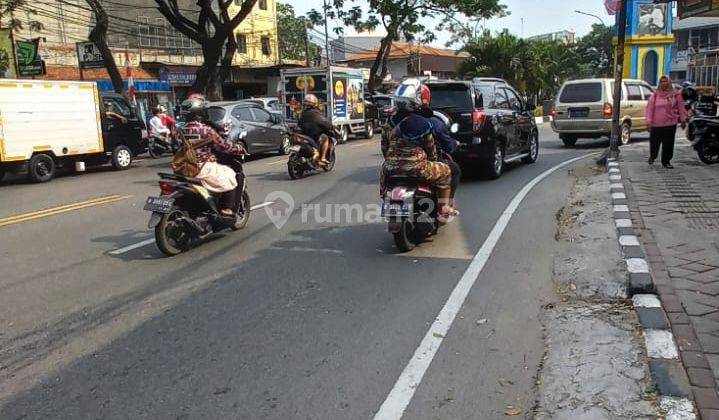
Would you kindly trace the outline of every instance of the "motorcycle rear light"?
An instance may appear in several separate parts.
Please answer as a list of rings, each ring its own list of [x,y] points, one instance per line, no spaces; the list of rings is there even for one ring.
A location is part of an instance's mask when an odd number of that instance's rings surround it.
[[[482,129],[480,128],[483,128],[485,120],[486,120],[486,114],[482,111],[484,110],[477,109],[472,113],[473,131],[478,131]]]
[[[167,183],[162,182],[160,184],[159,183],[162,195],[169,195],[177,189],[173,186]]]
[[[613,108],[612,104],[608,103],[605,103],[603,107],[603,116],[607,118],[613,116]]]
[[[392,188],[390,196],[392,201],[403,201],[407,194],[407,190],[404,188]]]
[[[418,187],[418,191],[426,193],[432,193],[432,186],[430,185],[422,185]]]

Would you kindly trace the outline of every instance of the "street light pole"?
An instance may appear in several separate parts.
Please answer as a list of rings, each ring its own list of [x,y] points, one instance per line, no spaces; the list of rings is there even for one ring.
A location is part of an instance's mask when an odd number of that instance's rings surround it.
[[[607,26],[606,25],[602,18],[597,15],[591,13],[585,12],[579,10],[575,10],[575,14],[576,13],[588,16],[593,17],[599,20],[603,26]]]
[[[329,6],[327,0],[324,0],[324,17],[325,23],[324,21],[325,41],[325,51],[327,56],[327,60],[326,58],[328,69],[331,64],[329,46],[328,23],[328,17],[327,17]]]

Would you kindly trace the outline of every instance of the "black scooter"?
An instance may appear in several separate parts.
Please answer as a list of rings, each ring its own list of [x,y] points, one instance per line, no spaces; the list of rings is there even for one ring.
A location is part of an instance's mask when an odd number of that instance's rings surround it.
[[[319,171],[330,172],[335,167],[336,155],[335,151],[337,143],[337,136],[330,137],[330,146],[328,152],[328,158],[329,164],[322,166],[315,157],[319,151],[314,147],[314,141],[310,138],[298,132],[292,132],[292,139],[293,144],[289,149],[289,153],[287,166],[290,179],[295,180],[304,177],[306,173],[310,172]]]
[[[169,256],[173,256],[189,250],[193,245],[202,241],[214,233],[227,229],[235,231],[243,228],[248,224],[251,208],[246,179],[241,189],[242,193],[240,202],[232,219],[220,214],[219,203],[219,194],[211,193],[204,187],[199,179],[186,177],[169,173],[159,173],[161,194],[159,197],[148,197],[144,210],[152,212],[147,228],[154,228],[156,244],[163,253]],[[236,170],[241,170],[241,163],[236,157],[224,156],[219,159],[220,163],[226,164]]]
[[[702,95],[696,98],[688,103],[691,115],[689,119],[689,127],[687,133],[692,146],[697,153],[700,160],[706,164],[714,164],[719,163],[719,117],[716,116],[717,108],[714,102],[718,99],[711,96]]]

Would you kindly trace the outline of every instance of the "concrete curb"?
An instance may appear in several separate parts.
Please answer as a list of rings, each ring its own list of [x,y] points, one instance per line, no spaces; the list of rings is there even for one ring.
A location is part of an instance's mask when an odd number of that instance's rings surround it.
[[[608,163],[608,172],[610,183],[610,192],[619,247],[626,264],[627,274],[627,293],[631,298],[642,328],[649,362],[649,366],[659,399],[660,407],[667,412],[666,418],[696,419],[696,412],[692,398],[692,391],[687,374],[679,356],[679,351],[670,326],[669,320],[660,300],[656,295],[656,289],[644,251],[633,227],[618,161],[609,158]]]

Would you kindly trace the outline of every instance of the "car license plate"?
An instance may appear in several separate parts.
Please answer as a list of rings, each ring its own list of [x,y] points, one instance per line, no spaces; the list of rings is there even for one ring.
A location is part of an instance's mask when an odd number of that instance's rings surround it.
[[[384,201],[382,209],[382,217],[393,217],[410,216],[412,213],[412,204],[410,203]]]
[[[569,113],[569,117],[572,118],[585,118],[588,116],[588,112],[590,112],[586,109],[577,109],[571,110],[570,108]]]
[[[174,199],[162,197],[148,197],[144,206],[144,210],[158,213],[169,213],[174,203]]]

